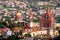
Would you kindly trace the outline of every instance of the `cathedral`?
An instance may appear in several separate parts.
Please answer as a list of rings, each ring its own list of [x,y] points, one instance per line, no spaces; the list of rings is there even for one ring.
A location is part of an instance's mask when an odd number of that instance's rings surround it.
[[[44,13],[44,14],[40,16],[40,21],[41,27],[52,28],[54,27],[54,15],[55,14],[51,13],[50,6],[48,5],[46,13]]]

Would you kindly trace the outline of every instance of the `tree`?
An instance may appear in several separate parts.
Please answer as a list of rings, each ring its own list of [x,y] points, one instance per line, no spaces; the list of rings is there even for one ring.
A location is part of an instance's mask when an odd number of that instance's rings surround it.
[[[5,20],[9,22],[10,24],[11,22],[11,18],[7,16],[6,15],[6,19]]]
[[[40,22],[39,18],[35,19],[33,19],[33,22]]]
[[[8,27],[6,25],[6,22],[1,20],[0,21],[0,28]]]
[[[55,18],[56,22],[59,23],[60,23],[60,15],[57,15]]]
[[[31,37],[31,34],[27,33],[29,34],[25,34],[26,37]]]

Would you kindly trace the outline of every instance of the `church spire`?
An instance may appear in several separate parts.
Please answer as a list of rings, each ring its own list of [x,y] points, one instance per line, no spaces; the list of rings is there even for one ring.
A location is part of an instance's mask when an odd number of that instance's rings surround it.
[[[49,2],[48,4],[47,7],[48,5],[47,10],[47,14],[50,14],[51,13],[50,8]]]

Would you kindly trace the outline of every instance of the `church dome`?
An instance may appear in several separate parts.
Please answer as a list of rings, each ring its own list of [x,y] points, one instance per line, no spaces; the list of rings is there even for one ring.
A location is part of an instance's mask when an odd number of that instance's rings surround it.
[[[16,15],[16,17],[21,17],[21,13],[19,11]]]
[[[23,28],[25,29],[30,29],[32,28],[28,25]]]

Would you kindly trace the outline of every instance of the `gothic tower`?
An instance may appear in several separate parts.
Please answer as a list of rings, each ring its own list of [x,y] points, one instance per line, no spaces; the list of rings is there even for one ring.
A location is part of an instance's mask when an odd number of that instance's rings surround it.
[[[50,6],[48,5],[46,13],[42,15],[42,17],[40,21],[41,21],[41,25],[44,27],[46,27],[50,28],[54,27],[54,15],[55,14],[51,13]]]

